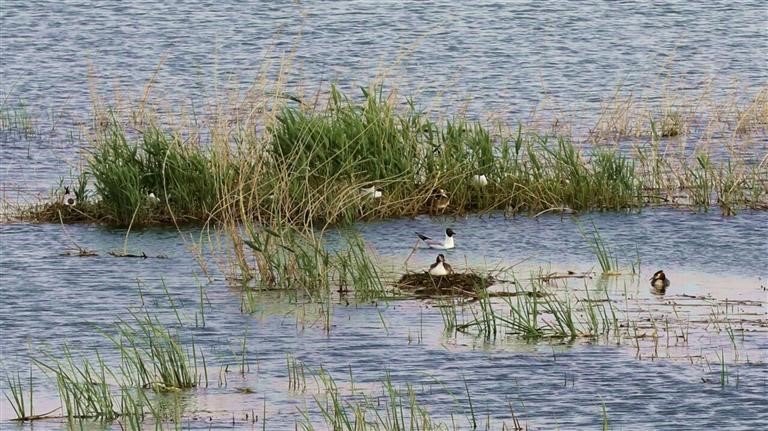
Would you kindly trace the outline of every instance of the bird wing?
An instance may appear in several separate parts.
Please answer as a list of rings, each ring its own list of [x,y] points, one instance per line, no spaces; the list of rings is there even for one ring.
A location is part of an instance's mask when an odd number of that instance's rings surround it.
[[[444,241],[440,241],[429,239],[428,240],[424,240],[424,241],[430,248],[437,249],[445,249]]]
[[[421,234],[417,232],[415,232],[418,237],[422,240],[425,241],[431,241],[433,240],[429,237]]]

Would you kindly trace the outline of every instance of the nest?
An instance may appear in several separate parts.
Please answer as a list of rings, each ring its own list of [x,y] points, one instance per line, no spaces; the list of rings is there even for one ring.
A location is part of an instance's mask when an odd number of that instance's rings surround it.
[[[416,295],[422,296],[458,295],[476,297],[478,291],[485,289],[493,284],[495,280],[490,276],[482,276],[472,273],[457,273],[444,276],[433,276],[425,272],[423,273],[412,273],[404,274],[396,284],[396,287],[410,292]]]

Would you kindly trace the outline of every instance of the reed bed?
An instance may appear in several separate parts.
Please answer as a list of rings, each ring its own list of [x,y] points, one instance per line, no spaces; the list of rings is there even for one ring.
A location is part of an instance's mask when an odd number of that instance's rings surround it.
[[[536,133],[524,127],[474,121],[461,116],[440,120],[429,115],[409,99],[402,100],[395,91],[388,91],[376,83],[352,98],[331,86],[325,104],[311,104],[280,91],[252,92],[214,107],[204,121],[166,113],[172,111],[143,101],[140,107],[97,111],[84,168],[69,186],[78,198],[73,208],[60,202],[63,190],[57,188],[51,200],[18,210],[20,218],[42,222],[99,222],[118,226],[222,222],[231,218],[265,224],[280,222],[299,226],[341,224],[361,220],[422,214],[459,214],[497,210],[535,214],[546,211],[624,210],[653,205],[685,205],[706,211],[716,204],[728,215],[744,209],[768,209],[768,159],[754,163],[733,159],[715,161],[706,148],[677,152],[664,147],[664,137],[672,136],[670,120],[649,120],[651,140],[628,151],[616,146],[574,142],[569,136]],[[757,128],[765,115],[762,92],[744,111],[744,127]],[[448,205],[435,206],[437,193],[448,196]]]

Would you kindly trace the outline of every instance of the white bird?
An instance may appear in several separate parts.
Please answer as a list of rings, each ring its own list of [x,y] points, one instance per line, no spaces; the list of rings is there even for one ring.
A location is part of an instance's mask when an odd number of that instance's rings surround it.
[[[474,175],[472,179],[473,183],[482,187],[486,186],[488,183],[487,177],[483,174],[479,175]]]
[[[426,236],[416,232],[416,234],[429,248],[436,249],[451,249],[455,248],[453,236],[455,233],[451,228],[447,228],[445,232],[445,237],[443,241],[434,240]]]
[[[76,195],[70,191],[69,187],[65,187],[65,193],[62,199],[62,203],[67,206],[75,206],[76,202]]]
[[[428,273],[433,276],[445,276],[453,273],[453,269],[449,264],[445,262],[445,257],[442,253],[437,256],[436,262],[431,265]]]
[[[156,197],[154,193],[152,192],[150,192],[147,197],[148,201],[153,204],[159,203],[160,201],[160,199]]]
[[[381,190],[378,189],[374,186],[372,186],[368,188],[361,188],[360,191],[361,196],[366,198],[370,198],[377,199],[381,198],[383,194]]]

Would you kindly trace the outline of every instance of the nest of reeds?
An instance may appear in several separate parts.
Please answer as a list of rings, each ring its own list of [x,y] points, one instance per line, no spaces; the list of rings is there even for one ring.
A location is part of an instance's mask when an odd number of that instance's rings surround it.
[[[404,274],[396,284],[396,287],[414,294],[418,296],[433,296],[450,295],[467,296],[476,297],[478,291],[485,289],[492,285],[495,280],[491,275],[483,276],[472,273],[456,273],[443,276],[433,276],[425,272],[423,273],[410,273]]]

